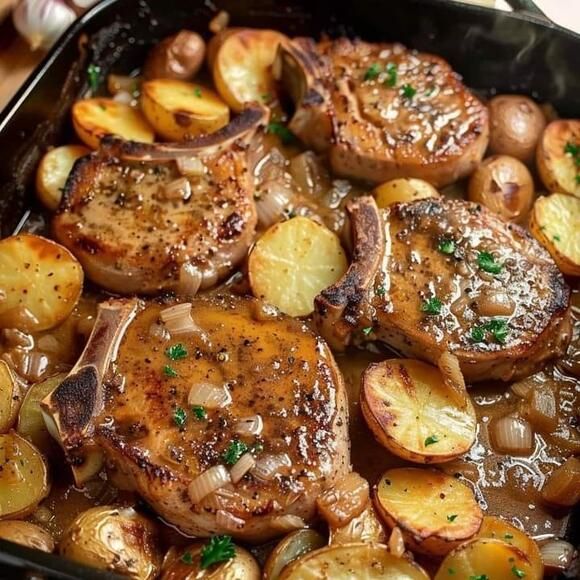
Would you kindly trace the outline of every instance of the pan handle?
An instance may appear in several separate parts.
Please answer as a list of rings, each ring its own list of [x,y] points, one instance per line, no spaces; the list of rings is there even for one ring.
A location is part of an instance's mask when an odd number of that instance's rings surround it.
[[[540,10],[532,0],[506,0],[514,12],[523,12],[534,16],[542,20],[546,21],[550,21],[548,17]]]

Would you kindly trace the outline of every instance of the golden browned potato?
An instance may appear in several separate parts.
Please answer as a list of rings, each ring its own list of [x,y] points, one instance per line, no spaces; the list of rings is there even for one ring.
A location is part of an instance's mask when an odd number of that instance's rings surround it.
[[[290,220],[276,224],[268,229],[255,245],[249,257],[248,265],[250,285],[255,296],[273,305],[291,316],[302,316],[310,314],[314,308],[314,299],[320,291],[336,282],[347,270],[347,259],[337,236],[325,227],[305,217],[296,217]]]
[[[451,580],[455,578],[465,580],[504,580],[520,578],[527,580],[541,580],[543,576],[538,576],[525,553],[517,547],[499,540],[489,539],[475,539],[460,546],[451,552],[443,561],[436,575],[434,580]]]
[[[395,556],[389,552],[387,547],[380,544],[358,543],[328,546],[311,552],[289,565],[281,574],[280,580],[313,580],[317,579],[350,580],[357,578],[364,578],[365,580],[384,579],[411,580],[428,580],[429,576],[419,565],[405,558]]]
[[[537,198],[530,217],[530,230],[536,239],[548,250],[563,273],[573,276],[580,276],[580,198],[561,193],[555,193]]]
[[[540,137],[546,125],[546,119],[540,107],[530,98],[518,95],[498,95],[489,101],[488,105],[490,118],[490,134],[489,149],[492,154],[507,155],[515,158],[529,165],[533,163],[536,147]]]
[[[57,209],[60,204],[64,187],[69,174],[76,160],[90,153],[90,150],[83,146],[79,145],[65,145],[51,150],[44,155],[38,167],[36,175],[36,187],[38,198],[45,207],[53,211]]]
[[[459,402],[456,390],[446,382],[440,370],[424,362],[408,359],[392,359],[370,365],[363,375],[360,395],[361,409],[368,425],[378,441],[390,451],[401,458],[420,463],[438,463],[451,460],[467,452],[475,440],[477,425],[475,411],[468,395],[465,391]]]
[[[47,466],[43,457],[34,446],[13,432],[0,436],[0,519],[24,517],[34,511],[39,503],[48,495],[49,487]]]
[[[362,513],[351,520],[346,525],[339,527],[329,526],[329,544],[343,544],[364,542],[367,543],[386,543],[387,539],[383,526],[376,514],[375,509],[372,504],[369,504]]]
[[[326,540],[322,535],[314,530],[308,529],[301,529],[293,532],[288,535],[278,543],[268,558],[264,567],[263,574],[264,580],[278,580],[282,571],[287,565],[306,554],[314,550],[320,549],[326,545]]]
[[[521,223],[526,219],[534,200],[534,185],[532,176],[526,166],[516,158],[503,155],[486,158],[471,176],[468,188],[468,199],[473,202],[480,203],[507,220]]]
[[[478,538],[489,538],[499,540],[514,546],[523,552],[527,557],[534,572],[536,578],[543,578],[544,572],[544,567],[540,551],[536,542],[530,537],[522,531],[505,521],[497,517],[491,516],[485,516],[478,534]]]
[[[434,197],[439,197],[439,192],[429,183],[423,180],[415,178],[397,178],[384,183],[376,187],[373,191],[377,204],[381,208],[385,208],[394,203],[401,202],[410,202],[419,199]]]
[[[88,566],[121,574],[135,579],[146,580],[155,578],[159,571],[161,562],[156,527],[154,523],[131,508],[117,508],[106,506],[98,506],[90,509],[80,514],[70,525],[64,533],[59,544],[59,552],[62,556]]]
[[[48,239],[30,234],[21,234],[0,240],[0,327],[9,328],[17,328],[26,332],[35,332],[51,328],[62,322],[71,314],[81,295],[83,284],[83,271],[75,257],[64,247]]]
[[[454,477],[436,470],[413,468],[395,468],[385,472],[377,485],[375,495],[375,504],[380,515],[391,528],[397,526],[401,529],[406,544],[416,551],[433,556],[443,556],[460,544],[471,538],[479,531],[483,515],[471,489]]]
[[[33,523],[17,520],[4,520],[0,522],[0,539],[9,541],[31,548],[50,553],[54,551],[55,544],[51,534]]]
[[[277,86],[271,70],[279,45],[289,40],[278,31],[263,29],[237,29],[222,34],[216,49],[211,56],[213,61],[212,69],[214,81],[218,92],[233,110],[240,111],[247,102],[255,101],[267,104],[277,99]]]
[[[143,75],[148,79],[164,78],[186,80],[192,79],[202,66],[205,56],[205,41],[198,33],[187,30],[182,30],[176,34],[164,39],[153,47],[148,56],[143,69]]]
[[[573,194],[580,197],[580,120],[557,120],[550,123],[543,132],[538,145],[536,160],[538,172],[544,184],[549,191]]]
[[[94,98],[76,101],[72,108],[72,118],[74,128],[79,138],[89,147],[93,149],[98,149],[102,137],[109,134],[118,136],[124,139],[142,142],[153,142],[154,138],[153,131],[139,110],[127,104],[104,98]]]
[[[227,106],[214,91],[200,85],[172,79],[156,79],[143,83],[141,91],[141,107],[145,116],[157,133],[167,140],[172,141],[181,141],[201,134],[212,133],[226,125],[229,121],[229,110]]]
[[[248,551],[233,544],[228,536],[216,536],[205,542],[196,542],[180,553],[176,551],[172,557],[165,559],[161,580],[261,580],[260,567],[254,558]],[[218,554],[223,556],[223,560],[214,558]],[[215,548],[219,545],[219,549]]]
[[[10,368],[4,360],[0,360],[0,433],[6,433],[13,425],[15,421],[22,401],[21,396],[21,389]]]

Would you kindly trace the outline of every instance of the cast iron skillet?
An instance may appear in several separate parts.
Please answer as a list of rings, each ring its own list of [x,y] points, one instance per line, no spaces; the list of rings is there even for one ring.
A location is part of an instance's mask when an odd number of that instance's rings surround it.
[[[100,66],[104,77],[110,72],[128,73],[142,63],[149,47],[158,40],[182,28],[189,28],[202,33],[217,9],[228,10],[233,25],[278,29],[290,35],[309,35],[317,37],[321,34],[359,36],[371,41],[400,41],[414,48],[439,54],[463,75],[467,86],[487,92],[519,92],[553,104],[562,116],[580,117],[580,75],[578,71],[580,36],[554,26],[527,0],[509,0],[517,13],[508,13],[440,0],[250,0],[192,0],[104,0],[75,23],[42,62],[32,76],[0,115],[0,238],[19,230],[36,207],[32,185],[38,160],[47,147],[65,142],[71,133],[69,110],[72,103],[87,89],[86,68],[92,62]],[[52,579],[114,579],[117,575],[94,571],[71,562],[0,540],[0,578],[14,579],[32,570]],[[580,535],[579,516],[575,514],[576,525],[570,524],[570,541],[577,543]]]

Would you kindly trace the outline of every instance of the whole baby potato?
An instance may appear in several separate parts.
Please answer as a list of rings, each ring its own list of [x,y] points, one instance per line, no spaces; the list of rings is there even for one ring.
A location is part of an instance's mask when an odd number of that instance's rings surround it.
[[[149,54],[143,69],[144,76],[148,79],[164,78],[186,80],[193,78],[202,66],[205,56],[206,47],[203,39],[198,33],[186,30],[182,30],[175,35],[167,38],[155,45]]]
[[[546,119],[540,107],[530,98],[518,95],[499,95],[490,100],[488,105],[490,117],[490,133],[489,150],[492,154],[509,155],[529,165],[533,163],[537,143],[546,125]]]

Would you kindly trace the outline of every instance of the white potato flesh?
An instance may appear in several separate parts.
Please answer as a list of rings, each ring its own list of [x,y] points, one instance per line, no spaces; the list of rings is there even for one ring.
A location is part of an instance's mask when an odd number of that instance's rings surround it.
[[[30,234],[21,234],[0,240],[0,328],[16,328],[28,332],[35,332],[51,328],[62,322],[71,314],[81,295],[83,284],[83,272],[80,264],[67,249],[52,241],[42,237]]]
[[[379,208],[385,208],[394,203],[403,202],[411,202],[420,199],[435,197],[439,197],[439,192],[429,183],[423,180],[415,178],[398,178],[384,183],[376,187],[373,191],[377,204]]]
[[[13,425],[16,419],[21,402],[20,388],[9,366],[4,360],[0,360],[0,433],[6,433]]]

